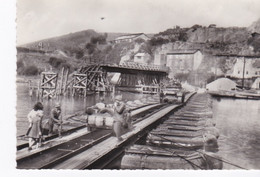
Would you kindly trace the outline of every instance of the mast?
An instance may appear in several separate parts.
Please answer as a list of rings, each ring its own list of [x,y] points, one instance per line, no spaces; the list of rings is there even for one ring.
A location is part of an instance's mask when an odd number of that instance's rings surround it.
[[[242,58],[244,59],[243,66],[243,70],[242,83],[242,89],[244,89],[244,81],[245,67],[245,57]]]

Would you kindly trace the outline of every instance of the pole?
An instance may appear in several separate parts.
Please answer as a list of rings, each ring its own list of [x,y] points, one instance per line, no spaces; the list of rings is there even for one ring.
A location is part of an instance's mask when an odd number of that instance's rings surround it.
[[[64,70],[64,66],[61,71],[61,79],[60,83],[59,94],[62,95],[63,93],[62,94],[63,86],[63,80]]]
[[[243,66],[243,70],[242,83],[242,89],[244,89],[244,81],[245,67],[245,57],[242,58],[244,59]]]

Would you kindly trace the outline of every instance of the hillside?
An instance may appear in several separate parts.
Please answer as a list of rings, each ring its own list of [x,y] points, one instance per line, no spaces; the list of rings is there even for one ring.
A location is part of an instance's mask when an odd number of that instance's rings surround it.
[[[126,34],[124,33],[98,33],[93,30],[87,30],[39,41],[22,46],[23,47],[28,47],[30,50],[26,52],[22,51],[18,52],[17,58],[19,69],[17,74],[26,74],[26,67],[31,67],[31,65],[38,68],[38,72],[51,68],[57,71],[62,67],[69,67],[72,72],[82,66],[91,63],[119,63],[126,60],[132,61],[136,53],[143,52],[150,54],[152,63],[155,55],[164,51],[191,49],[200,49],[204,56],[201,66],[198,68],[204,73],[210,72],[215,62],[213,55],[222,53],[231,54],[244,54],[249,55],[260,54],[260,35],[254,31],[259,30],[260,23],[260,19],[249,27],[227,27],[229,28],[218,27],[215,25],[211,25],[207,27],[198,25],[194,25],[189,28],[182,28],[178,26],[166,30],[156,34],[149,34],[150,40],[147,41],[137,40],[133,42],[127,42],[116,44],[111,42],[117,37]],[[217,65],[224,70],[231,67],[224,61],[218,61]],[[38,49],[46,52],[38,53]],[[36,52],[32,49],[37,49]]]
[[[56,50],[61,50],[65,52],[66,50],[67,49],[73,46],[78,47],[84,48],[85,45],[90,41],[92,37],[99,37],[97,36],[104,34],[102,33],[99,33],[93,30],[89,29],[90,30],[78,31],[80,32],[71,33],[64,35],[52,38],[46,39],[41,40],[23,45],[19,46],[20,47],[24,47],[32,49],[41,48],[45,50],[53,51]],[[109,41],[113,40],[119,36],[126,34],[126,33],[103,33],[105,34],[107,35],[107,39],[105,40]]]
[[[59,49],[60,50],[65,50],[67,46],[68,47],[76,45],[74,46],[79,46],[84,43],[86,43],[90,41],[91,37],[96,36],[98,36],[98,33],[93,30],[85,30],[83,31],[77,32],[52,38],[42,40],[38,41],[23,45],[20,47],[25,47],[34,49],[35,48],[40,48],[51,51]]]

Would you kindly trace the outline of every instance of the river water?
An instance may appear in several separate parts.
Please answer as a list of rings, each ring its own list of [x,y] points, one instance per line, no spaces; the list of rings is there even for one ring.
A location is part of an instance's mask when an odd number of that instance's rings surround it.
[[[80,97],[64,96],[53,99],[49,99],[38,100],[36,96],[29,97],[29,93],[28,84],[26,83],[17,83],[17,93],[16,118],[17,116],[16,123],[16,134],[17,136],[25,134],[28,128],[28,124],[27,115],[32,109],[35,103],[39,101],[43,102],[44,110],[44,119],[47,119],[50,115],[51,110],[57,101],[61,103],[62,116],[71,115],[77,112],[84,111],[86,107],[94,105],[99,101],[101,97],[105,99],[104,103],[108,104],[112,103],[113,98],[113,94],[97,94],[89,95],[85,98],[86,97]],[[122,95],[123,100],[131,101],[138,100],[142,98],[152,97],[146,94],[140,94],[121,92],[115,93]]]
[[[260,105],[260,100],[233,99],[225,98],[220,99],[213,99],[213,116],[216,122],[216,126],[220,132],[220,137],[218,141],[219,147],[219,154],[225,159],[235,164],[248,169],[260,169]],[[238,169],[237,167],[224,163],[224,169]]]
[[[219,155],[225,159],[235,164],[248,169],[260,169],[260,115],[260,101],[255,100],[231,99],[224,98],[218,99],[213,98],[213,117],[216,122],[216,126],[220,132],[220,137],[218,141],[219,145]],[[62,97],[52,100],[43,99],[45,118],[48,117],[54,103],[58,101],[61,102],[62,115],[69,115],[82,110],[89,106],[91,106],[98,102],[101,96],[105,98],[105,103],[112,103],[112,95],[108,94],[102,95],[97,94],[85,97]],[[17,135],[25,134],[28,127],[27,115],[30,111],[35,103],[38,101],[36,97],[29,97],[28,85],[24,83],[17,83],[17,108],[16,106],[17,113],[16,117],[17,117],[16,125],[17,129]],[[150,96],[148,95],[138,94],[122,92],[123,100],[134,100]],[[239,169],[237,167],[224,163],[224,169]]]

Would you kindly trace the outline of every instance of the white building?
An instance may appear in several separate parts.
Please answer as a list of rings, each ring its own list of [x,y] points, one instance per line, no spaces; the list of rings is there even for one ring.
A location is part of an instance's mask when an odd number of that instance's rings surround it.
[[[234,66],[233,71],[230,76],[236,78],[243,78],[243,74],[245,79],[246,78],[260,77],[260,57],[238,56],[236,58],[236,62]]]
[[[150,59],[151,59],[151,56],[147,53],[136,53],[138,54],[134,55],[134,62],[144,64],[148,64]]]
[[[124,35],[119,37],[114,40],[115,43],[126,42],[132,42],[137,39],[139,39],[139,38],[144,40],[145,41],[149,40],[150,38],[146,35],[143,33],[138,33],[134,34]]]
[[[173,78],[176,73],[190,73],[188,72],[197,70],[203,59],[203,55],[200,50],[176,50],[174,51],[168,51],[165,53],[158,53],[155,57],[154,64],[157,65],[165,66],[170,68],[169,78]]]

